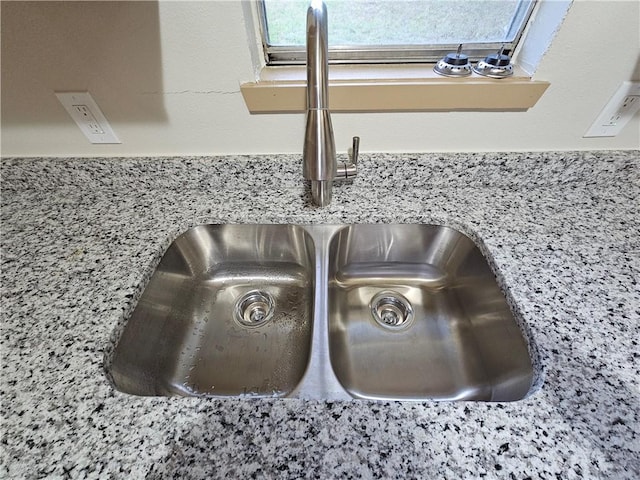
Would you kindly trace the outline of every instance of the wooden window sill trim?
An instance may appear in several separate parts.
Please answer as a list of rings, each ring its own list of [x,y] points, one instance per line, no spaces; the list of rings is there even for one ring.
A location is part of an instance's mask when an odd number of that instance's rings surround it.
[[[549,86],[550,82],[533,80],[523,71],[516,68],[514,76],[503,79],[493,79],[476,75],[462,78],[451,78],[439,76],[433,72],[432,65],[383,66],[330,66],[329,93],[331,112],[414,112],[437,111],[525,111],[534,106]],[[258,81],[241,84],[241,91],[248,109],[252,114],[269,113],[300,113],[306,110],[306,75],[304,66],[298,67],[264,67]]]

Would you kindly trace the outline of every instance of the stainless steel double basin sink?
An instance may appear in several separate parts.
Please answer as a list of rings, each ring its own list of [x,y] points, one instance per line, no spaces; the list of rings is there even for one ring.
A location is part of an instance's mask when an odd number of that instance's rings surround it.
[[[117,390],[138,395],[173,395],[230,397],[297,397],[317,399],[449,400],[513,401],[526,397],[534,379],[531,356],[523,336],[487,262],[473,241],[453,228],[431,225],[204,225],[193,228],[176,239],[166,251],[124,329],[106,368]]]

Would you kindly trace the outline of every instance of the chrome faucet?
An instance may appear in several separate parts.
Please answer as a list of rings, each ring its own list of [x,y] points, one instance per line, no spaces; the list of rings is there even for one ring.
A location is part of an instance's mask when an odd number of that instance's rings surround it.
[[[312,0],[307,12],[307,28],[306,32],[307,52],[307,111],[303,155],[303,177],[311,182],[311,191],[313,202],[322,207],[331,203],[333,181],[352,179],[357,173],[357,158],[359,146],[359,138],[354,136],[353,143],[352,162],[337,164],[334,136],[331,120],[328,98],[328,27],[326,6],[322,0]]]

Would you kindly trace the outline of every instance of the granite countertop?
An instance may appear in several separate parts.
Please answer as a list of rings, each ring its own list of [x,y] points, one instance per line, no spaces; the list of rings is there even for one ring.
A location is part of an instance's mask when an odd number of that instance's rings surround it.
[[[361,172],[355,183],[335,188],[333,204],[323,209],[311,208],[302,182],[300,156],[106,159],[4,159],[2,163],[2,210],[1,413],[0,476],[4,478],[503,478],[515,479],[640,478],[640,212],[640,168],[637,151],[494,154],[361,155]],[[544,383],[533,395],[517,403],[443,402],[328,402],[293,399],[243,400],[134,397],[115,391],[106,379],[103,362],[163,252],[178,234],[200,223],[436,223],[454,226],[481,242],[538,346]]]

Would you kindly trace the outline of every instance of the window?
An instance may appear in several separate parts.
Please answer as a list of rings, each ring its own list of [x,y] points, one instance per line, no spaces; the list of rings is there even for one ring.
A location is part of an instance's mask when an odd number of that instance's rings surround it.
[[[325,0],[328,11],[330,59],[331,63],[414,63],[435,62],[447,53],[456,50],[459,44],[463,44],[463,52],[469,55],[472,60],[478,60],[490,53],[494,53],[504,45],[506,53],[512,52],[517,44],[533,8],[535,0]],[[305,49],[306,11],[310,0],[259,0],[259,11],[263,44],[268,65],[301,64],[305,62]]]

